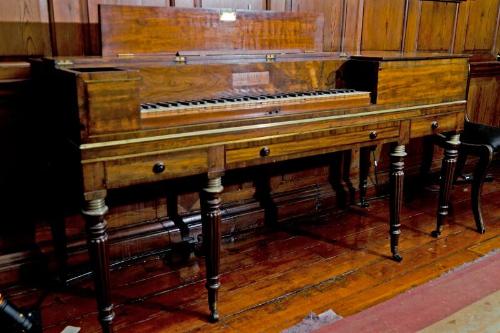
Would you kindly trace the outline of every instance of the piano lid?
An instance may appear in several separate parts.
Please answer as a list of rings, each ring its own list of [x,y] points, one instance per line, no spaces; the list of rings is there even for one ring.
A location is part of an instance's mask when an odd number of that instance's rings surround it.
[[[323,48],[323,15],[319,13],[307,13],[237,10],[228,14],[227,10],[213,9],[188,9],[184,8],[99,5],[99,17],[101,32],[102,56],[128,55],[146,55],[170,53],[174,54],[180,51],[239,50],[245,51],[258,50],[302,50],[306,52],[321,52]]]

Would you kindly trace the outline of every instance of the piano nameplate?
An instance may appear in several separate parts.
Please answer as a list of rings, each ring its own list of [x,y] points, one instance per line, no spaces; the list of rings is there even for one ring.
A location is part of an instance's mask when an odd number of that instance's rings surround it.
[[[233,73],[232,77],[233,88],[240,87],[248,86],[267,85],[270,83],[270,76],[268,71],[263,72],[255,72]]]

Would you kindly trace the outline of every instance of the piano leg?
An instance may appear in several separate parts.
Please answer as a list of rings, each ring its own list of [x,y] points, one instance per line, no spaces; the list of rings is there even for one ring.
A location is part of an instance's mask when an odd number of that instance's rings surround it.
[[[404,164],[404,157],[408,154],[406,154],[404,145],[396,145],[390,154],[391,158],[391,168],[390,181],[391,185],[390,196],[390,238],[392,257],[395,261],[400,262],[402,258],[398,250],[399,237],[401,232],[400,229],[400,213],[402,205],[403,197]]]
[[[206,287],[208,291],[208,299],[210,314],[210,322],[218,322],[219,316],[217,308],[218,290],[220,286],[219,277],[220,248],[221,240],[221,230],[220,232],[221,216],[220,206],[221,204],[221,195],[223,188],[220,176],[215,178],[209,178],[206,186],[202,191],[201,205],[202,213],[202,222],[203,244],[206,262]]]
[[[438,237],[441,233],[444,220],[448,214],[449,206],[449,201],[451,190],[453,183],[455,170],[457,162],[458,154],[460,143],[460,134],[453,134],[444,144],[445,149],[442,163],[440,185],[439,199],[438,203],[437,222],[436,230],[432,232],[432,237]]]
[[[91,263],[94,275],[95,290],[98,308],[100,322],[104,333],[109,333],[113,332],[112,322],[115,316],[112,303],[111,304],[110,289],[109,264],[107,225],[105,218],[108,208],[105,204],[105,198],[98,198],[100,199],[88,200],[85,202],[85,206],[82,211],[86,221],[87,235],[87,240]]]

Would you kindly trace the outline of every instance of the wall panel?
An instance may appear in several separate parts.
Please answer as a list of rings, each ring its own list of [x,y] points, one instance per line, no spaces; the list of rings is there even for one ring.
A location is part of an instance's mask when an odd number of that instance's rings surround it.
[[[241,9],[262,10],[266,10],[266,0],[202,0],[202,8],[224,8]]]
[[[342,45],[342,51],[347,52],[356,52],[360,50],[361,42],[361,38],[363,23],[363,18],[364,4],[365,0],[345,0],[344,21],[344,27]]]
[[[274,11],[283,11],[290,10],[291,1],[289,0],[270,0],[268,1],[269,7],[268,9]]]
[[[315,12],[324,14],[324,49],[327,51],[341,51],[342,25],[343,21],[338,18],[342,18],[344,7],[344,0],[296,0],[292,2],[292,11]]]
[[[51,36],[54,55],[82,55],[86,53],[87,34],[88,20],[87,4],[86,1],[62,0],[49,0],[49,7],[51,18]]]
[[[364,6],[363,23],[362,31],[361,50],[384,50],[397,51],[401,49],[403,38],[403,31],[405,16],[406,0],[364,0]]]
[[[468,15],[468,19],[464,47],[464,52],[487,52],[491,51],[494,45],[497,25],[497,20],[500,0],[475,0],[470,3]]]
[[[2,0],[0,3],[0,56],[13,55],[34,55],[51,54],[49,19],[48,7],[46,1],[42,0]]]
[[[455,26],[455,20],[457,12],[457,8],[458,4],[451,2],[423,1],[421,5],[421,9],[418,36],[417,50],[422,51],[442,52],[451,51],[453,41]]]
[[[474,122],[500,127],[500,75],[489,77],[477,77],[471,78],[468,100],[469,100],[468,107],[468,114],[471,120]]]
[[[175,7],[186,8],[191,8],[195,7],[195,3],[198,1],[192,0],[176,0],[174,1]]]

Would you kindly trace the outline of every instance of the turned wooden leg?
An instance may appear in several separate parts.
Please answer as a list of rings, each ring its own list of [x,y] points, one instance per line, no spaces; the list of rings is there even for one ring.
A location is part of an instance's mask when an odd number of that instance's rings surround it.
[[[449,200],[453,183],[455,171],[460,143],[459,139],[461,135],[457,134],[453,134],[445,143],[445,148],[444,157],[442,163],[440,185],[439,198],[438,202],[437,223],[436,229],[431,233],[433,237],[438,237],[441,233],[444,220],[448,214],[449,206]]]
[[[458,155],[457,162],[454,174],[454,182],[456,182],[458,178],[463,178],[464,181],[467,181],[466,177],[463,172],[467,159],[467,153],[463,150],[459,149]]]
[[[481,196],[482,186],[484,182],[488,168],[493,158],[493,151],[491,146],[485,145],[481,145],[479,149],[479,161],[474,171],[472,184],[471,189],[471,204],[473,212],[477,230],[480,233],[485,233],[485,228],[481,208]]]
[[[203,249],[204,249],[206,262],[206,287],[208,291],[208,299],[210,314],[210,321],[214,322],[218,321],[219,317],[217,308],[218,290],[220,286],[219,277],[220,248],[221,240],[221,233],[220,229],[221,219],[221,209],[220,211],[221,200],[220,196],[223,190],[221,182],[221,177],[208,179],[207,186],[203,188],[201,201],[202,217]]]
[[[359,188],[360,206],[364,208],[369,207],[369,204],[366,199],[366,196],[368,184],[368,177],[371,164],[370,154],[372,150],[372,147],[365,147],[360,149],[360,154],[359,177]]]
[[[399,239],[401,231],[400,230],[400,213],[402,205],[403,197],[404,166],[404,157],[408,154],[406,154],[404,145],[397,145],[390,154],[391,158],[391,168],[390,181],[391,185],[390,196],[390,237],[392,257],[395,261],[400,262],[402,258],[398,250]]]
[[[85,202],[85,206],[82,212],[86,220],[87,234],[87,240],[91,263],[93,270],[96,296],[99,315],[99,320],[101,324],[103,332],[108,333],[113,332],[112,322],[115,316],[112,303],[111,304],[110,288],[109,263],[107,225],[105,218],[108,208],[105,204],[104,198],[89,200]]]

